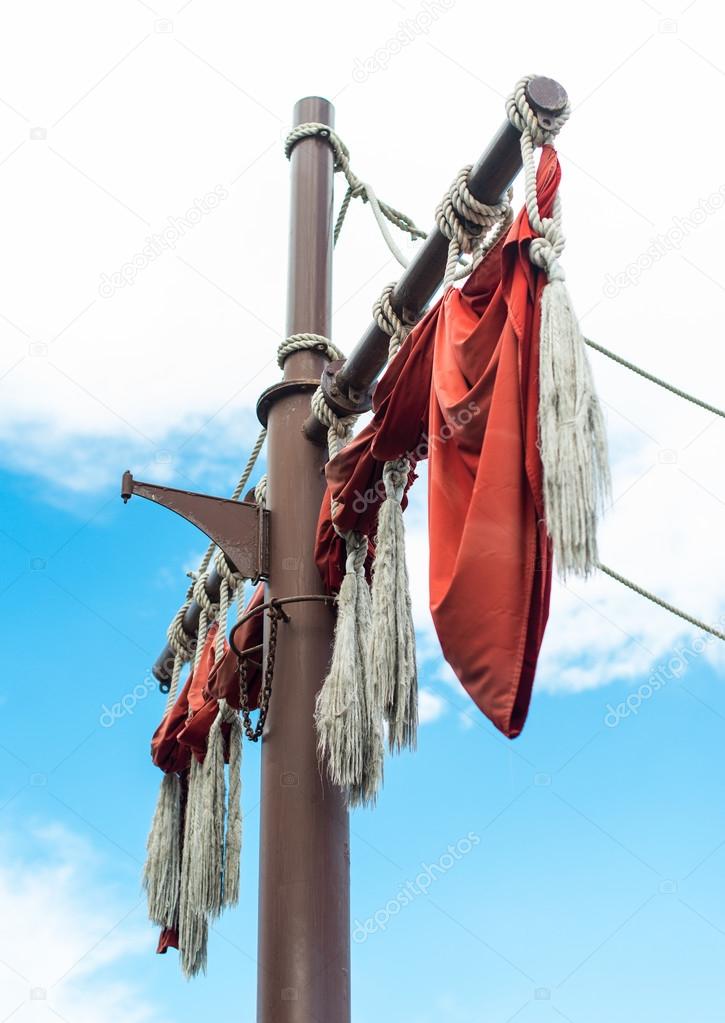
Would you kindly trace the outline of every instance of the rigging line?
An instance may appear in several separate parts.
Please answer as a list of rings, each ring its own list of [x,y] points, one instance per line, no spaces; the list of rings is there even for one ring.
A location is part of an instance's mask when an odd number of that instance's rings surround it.
[[[585,337],[584,341],[590,347],[617,363],[676,395],[720,417],[725,418],[725,411],[705,402],[650,373],[590,339]]]
[[[725,642],[725,633],[690,615],[665,601],[656,595],[644,589],[632,581],[624,577],[600,562],[598,566],[601,571],[639,595],[704,631]]]

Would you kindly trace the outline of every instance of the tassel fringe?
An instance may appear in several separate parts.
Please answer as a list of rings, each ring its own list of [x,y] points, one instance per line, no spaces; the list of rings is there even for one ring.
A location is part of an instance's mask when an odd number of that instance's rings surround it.
[[[206,971],[208,931],[207,917],[201,905],[201,848],[200,844],[201,826],[201,794],[203,766],[192,756],[190,770],[185,822],[180,887],[179,912],[179,951],[182,971],[187,978]]]
[[[363,755],[361,776],[356,783],[351,784],[348,794],[349,806],[374,806],[383,781],[384,752],[383,741],[383,709],[380,694],[373,689],[372,677],[368,667],[368,656],[367,645],[372,625],[372,611],[370,590],[365,576],[364,565],[358,571],[358,597],[356,620],[358,653],[364,674],[363,686],[361,697],[363,704]],[[367,538],[364,537],[364,550],[367,551]]]
[[[586,577],[598,566],[597,531],[599,517],[610,496],[610,483],[605,426],[601,408],[595,390],[585,346],[563,277],[550,271],[550,279],[542,293],[540,347],[539,438],[544,480],[545,518],[554,547],[559,575],[564,578],[571,573]]]
[[[369,634],[371,616],[369,591],[364,571],[367,548],[367,537],[352,532],[347,538],[348,554],[346,573],[338,598],[338,613],[333,652],[329,671],[316,702],[315,719],[318,732],[318,751],[321,760],[326,760],[331,783],[347,790],[350,804],[373,802],[382,774],[381,759],[382,743],[369,696],[366,666],[367,657],[366,638]]]
[[[240,881],[240,863],[242,838],[241,788],[242,734],[242,726],[238,715],[230,710],[229,769],[229,788],[226,833],[224,852],[222,904],[226,907],[236,905],[239,899]]]
[[[162,928],[175,927],[177,923],[181,861],[181,785],[177,773],[164,774],[150,832],[147,841],[147,855],[143,876],[143,886],[147,895],[148,913],[150,920]]]
[[[201,771],[201,779],[197,792],[199,819],[197,861],[195,876],[198,886],[195,894],[200,910],[212,917],[219,916],[222,906],[222,878],[224,847],[225,799],[226,795],[224,738],[222,729],[223,713],[221,706],[211,727],[208,738],[207,749]]]
[[[326,759],[330,780],[336,785],[344,788],[355,783],[360,778],[362,769],[362,744],[363,710],[360,697],[360,663],[357,632],[355,626],[355,614],[358,595],[358,577],[354,571],[348,571],[343,581],[338,598],[338,615],[332,659],[329,671],[316,701],[315,718],[318,734],[318,751],[321,759]]]
[[[370,632],[369,658],[372,690],[381,703],[388,726],[388,739],[391,752],[397,752],[404,748],[415,748],[417,740],[418,701],[414,627],[405,552],[405,536],[401,502],[410,464],[406,458],[385,464],[384,477],[387,496],[379,513],[375,565],[372,588],[372,626]]]

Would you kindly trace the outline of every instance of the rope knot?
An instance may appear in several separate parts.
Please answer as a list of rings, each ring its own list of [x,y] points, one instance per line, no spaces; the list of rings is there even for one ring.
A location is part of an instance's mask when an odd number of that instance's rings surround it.
[[[214,618],[218,610],[218,605],[212,602],[206,590],[206,583],[209,575],[206,571],[198,574],[194,583],[193,590],[193,597],[210,619]]]
[[[529,249],[529,258],[532,263],[545,271],[550,282],[557,280],[565,281],[565,272],[558,258],[558,254],[555,245],[545,237],[537,237],[532,240]]]
[[[254,489],[255,502],[263,508],[266,504],[267,497],[268,479],[266,472],[259,480]]]
[[[218,702],[217,706],[223,723],[232,724],[238,721],[238,713],[228,703],[226,699],[222,698]]]
[[[215,556],[215,566],[220,577],[228,584],[231,595],[235,592],[237,587],[243,580],[243,576],[231,568],[223,551],[218,549]]]
[[[279,367],[283,370],[286,359],[295,352],[315,350],[321,352],[331,361],[344,359],[343,353],[325,336],[309,332],[293,334],[280,343],[277,352],[277,360]]]
[[[167,637],[169,644],[177,659],[181,662],[189,661],[193,657],[196,645],[194,637],[188,634],[183,627],[183,620],[190,603],[191,593],[189,598],[178,610],[167,630]]]
[[[410,331],[412,325],[408,323],[398,314],[393,305],[391,299],[395,284],[391,283],[385,286],[380,296],[374,304],[372,312],[375,320],[380,329],[390,337],[388,356],[389,361],[396,355]]]
[[[405,456],[385,463],[383,474],[383,479],[387,498],[396,500],[399,504],[401,502],[410,471],[410,462]]]
[[[347,551],[346,572],[352,572],[357,573],[361,572],[364,568],[367,557],[368,547],[368,539],[366,535],[356,531],[351,531],[344,536]]]
[[[472,165],[463,167],[438,206],[435,215],[438,228],[450,243],[443,283],[444,287],[465,276],[481,261],[512,220],[511,200],[512,194],[511,188],[497,204],[487,204],[480,201],[471,193],[468,183]],[[460,254],[470,254],[474,258],[465,266],[459,267]]]

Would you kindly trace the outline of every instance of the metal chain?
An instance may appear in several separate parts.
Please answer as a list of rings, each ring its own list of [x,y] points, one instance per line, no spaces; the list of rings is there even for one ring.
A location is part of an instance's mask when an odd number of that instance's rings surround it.
[[[258,703],[259,716],[256,725],[252,725],[249,701],[247,658],[239,658],[238,667],[240,681],[240,707],[245,735],[251,742],[258,742],[262,736],[269,708],[275,666],[278,624],[280,620],[288,620],[284,612],[273,606],[268,610],[270,622],[267,657],[264,672],[263,683]]]

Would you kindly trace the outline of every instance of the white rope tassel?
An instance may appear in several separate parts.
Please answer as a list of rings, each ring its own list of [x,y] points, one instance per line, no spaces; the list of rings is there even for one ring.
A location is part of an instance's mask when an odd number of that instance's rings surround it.
[[[563,578],[572,573],[586,577],[598,567],[597,538],[598,520],[611,492],[604,421],[595,389],[584,342],[559,261],[565,242],[561,224],[561,203],[557,194],[552,218],[541,218],[538,207],[534,147],[552,142],[570,114],[568,106],[553,120],[550,129],[544,131],[526,97],[526,86],[532,76],[521,79],[506,104],[510,122],[521,132],[521,148],[525,179],[526,206],[530,224],[538,236],[529,247],[530,262],[546,271],[548,280],[541,297],[539,429],[539,442],[543,471],[546,527],[552,539],[559,575]]]
[[[207,747],[196,795],[197,804],[196,808],[199,815],[195,873],[197,887],[195,893],[200,910],[213,917],[219,916],[222,906],[222,879],[224,847],[225,802],[226,796],[224,741],[222,729],[223,713],[220,700],[220,708],[209,732]]]
[[[228,707],[230,728],[229,749],[229,786],[227,818],[224,852],[222,903],[224,907],[238,904],[239,899],[240,881],[240,866],[242,839],[241,791],[242,787],[241,769],[242,757],[242,727],[238,714]]]
[[[417,674],[414,630],[405,551],[405,536],[401,503],[410,467],[406,457],[385,464],[383,477],[386,491],[386,498],[379,513],[375,563],[372,590],[372,626],[370,632],[369,658],[372,692],[380,695],[389,730],[388,738],[390,751],[399,751],[404,747],[415,748],[417,735]]]
[[[147,841],[147,855],[143,876],[143,887],[147,894],[148,914],[151,921],[161,927],[175,927],[177,923],[181,856],[180,844],[181,808],[181,795],[179,778],[176,773],[164,774],[150,832]]]
[[[179,904],[179,948],[181,968],[187,978],[206,971],[207,957],[208,925],[207,916],[201,905],[202,880],[201,876],[200,833],[201,817],[200,794],[203,766],[192,756],[189,777],[184,833]]]
[[[364,565],[358,570],[358,599],[356,607],[356,626],[358,653],[364,672],[365,679],[361,698],[364,702],[363,713],[363,759],[361,776],[359,782],[351,785],[348,792],[348,802],[350,806],[374,806],[383,781],[384,757],[383,734],[383,714],[382,693],[373,689],[373,679],[368,667],[367,647],[372,625],[372,611],[370,590],[365,576]],[[367,538],[363,538],[365,552],[367,550]]]
[[[543,470],[546,525],[554,546],[559,574],[564,578],[570,573],[587,576],[598,567],[597,528],[600,515],[609,498],[610,486],[606,433],[602,412],[595,390],[588,358],[568,291],[562,277],[551,277],[542,294],[540,352],[539,440]]]
[[[367,552],[367,537],[354,532],[346,537],[348,553],[345,576],[338,596],[335,638],[330,668],[316,702],[315,718],[318,734],[318,748],[320,760],[326,760],[330,779],[335,785],[348,790],[356,802],[374,799],[374,780],[383,773],[378,765],[369,763],[371,748],[371,721],[367,710],[366,645],[370,621],[370,597],[364,569]]]

